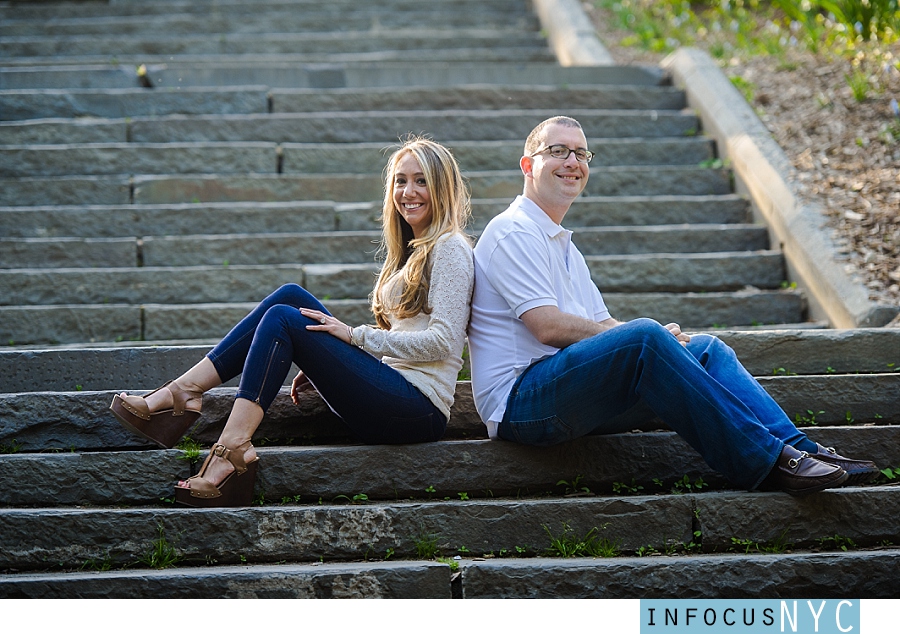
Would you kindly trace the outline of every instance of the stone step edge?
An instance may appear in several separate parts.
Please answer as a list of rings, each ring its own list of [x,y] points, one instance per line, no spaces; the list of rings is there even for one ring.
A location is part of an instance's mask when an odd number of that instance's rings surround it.
[[[158,570],[144,570],[0,575],[0,598],[138,598],[296,598],[451,598],[449,565],[431,561],[388,561],[375,563],[280,564]]]
[[[121,565],[138,558],[161,527],[181,556],[195,563],[211,557],[226,565],[240,562],[239,555],[251,562],[346,560],[383,557],[416,558],[419,542],[427,539],[444,556],[552,557],[548,543],[556,536],[582,537],[592,530],[615,546],[616,557],[674,551],[687,554],[807,549],[828,546],[828,539],[840,534],[844,541],[831,540],[834,546],[877,547],[894,537],[893,519],[900,508],[900,485],[837,488],[803,501],[780,492],[756,493],[724,491],[581,497],[505,498],[470,500],[399,500],[392,502],[353,502],[300,504],[290,500],[246,508],[192,509],[184,507],[123,508],[119,507],[0,509],[0,523],[7,532],[7,552],[0,556],[0,568],[42,568],[37,554],[66,566],[104,558]],[[222,525],[233,525],[229,535],[209,536]],[[269,532],[273,526],[285,527],[280,536]],[[365,529],[348,530],[353,524]]]
[[[228,566],[205,568],[0,575],[0,596],[24,598],[494,598],[593,598],[658,599],[681,598],[778,599],[784,596],[834,596],[835,579],[840,579],[841,597],[892,598],[896,570],[900,563],[900,549],[831,553],[804,552],[779,555],[703,555],[609,559],[522,559],[460,560],[460,576],[452,575],[450,565],[431,561],[416,561]]]
[[[552,448],[538,448],[491,440],[454,440],[404,446],[352,445],[302,446],[289,447],[259,446],[260,466],[255,488],[257,501],[289,499],[305,503],[364,494],[368,500],[458,496],[463,491],[472,499],[545,495],[554,495],[563,480],[594,491],[612,491],[615,483],[624,479],[629,486],[643,485],[645,491],[655,491],[659,480],[667,487],[686,478],[693,486],[699,478],[717,489],[731,485],[704,463],[700,456],[673,432],[647,432],[590,436]],[[175,481],[189,477],[199,467],[200,453],[193,467],[181,450],[156,450],[147,451],[19,453],[0,455],[0,505],[20,507],[135,505],[155,505],[172,496]],[[847,456],[873,460],[881,468],[900,468],[899,426],[805,428],[810,438]],[[62,474],[49,479],[46,473]]]

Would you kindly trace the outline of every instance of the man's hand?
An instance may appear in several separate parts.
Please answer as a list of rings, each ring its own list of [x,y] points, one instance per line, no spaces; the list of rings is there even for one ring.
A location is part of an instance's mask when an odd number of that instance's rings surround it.
[[[290,393],[292,400],[295,405],[299,405],[299,394],[306,391],[313,390],[314,386],[310,382],[308,378],[301,369],[293,380]]]
[[[686,346],[691,339],[691,337],[685,333],[683,333],[680,327],[677,323],[670,323],[663,326],[672,333],[681,344]]]

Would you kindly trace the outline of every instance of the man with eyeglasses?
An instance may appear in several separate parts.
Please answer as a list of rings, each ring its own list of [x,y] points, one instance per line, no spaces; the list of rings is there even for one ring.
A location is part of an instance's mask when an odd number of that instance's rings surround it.
[[[580,124],[569,117],[554,117],[539,124],[527,138],[520,166],[524,176],[524,193],[487,225],[475,248],[475,285],[469,334],[469,345],[475,405],[492,438],[545,447],[591,434],[627,432],[631,426],[621,415],[641,400],[663,421],[686,440],[715,469],[741,488],[754,489],[764,484],[799,496],[833,487],[867,482],[879,474],[873,462],[845,458],[807,438],[744,368],[728,346],[711,335],[686,335],[675,322],[663,326],[649,318],[622,322],[612,318],[582,256],[561,224],[573,201],[581,195],[589,178],[590,152]]]

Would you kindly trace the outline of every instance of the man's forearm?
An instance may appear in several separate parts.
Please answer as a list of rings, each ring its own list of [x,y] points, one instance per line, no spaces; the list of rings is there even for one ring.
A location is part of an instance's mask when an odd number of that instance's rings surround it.
[[[583,340],[623,323],[611,318],[599,322],[587,319],[563,312],[552,306],[545,306],[529,310],[520,317],[529,330],[542,344],[560,348],[564,348],[572,344]]]

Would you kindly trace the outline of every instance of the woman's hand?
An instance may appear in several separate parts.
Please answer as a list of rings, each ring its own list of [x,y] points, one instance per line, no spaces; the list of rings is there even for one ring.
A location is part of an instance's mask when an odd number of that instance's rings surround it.
[[[300,393],[314,389],[314,387],[310,382],[308,378],[301,369],[293,380],[290,393],[292,400],[295,405],[299,405],[299,397]]]
[[[351,343],[351,330],[349,326],[332,316],[317,310],[303,308],[299,309],[302,315],[320,322],[317,326],[316,324],[306,326],[308,330],[328,332],[330,334],[347,343]]]

